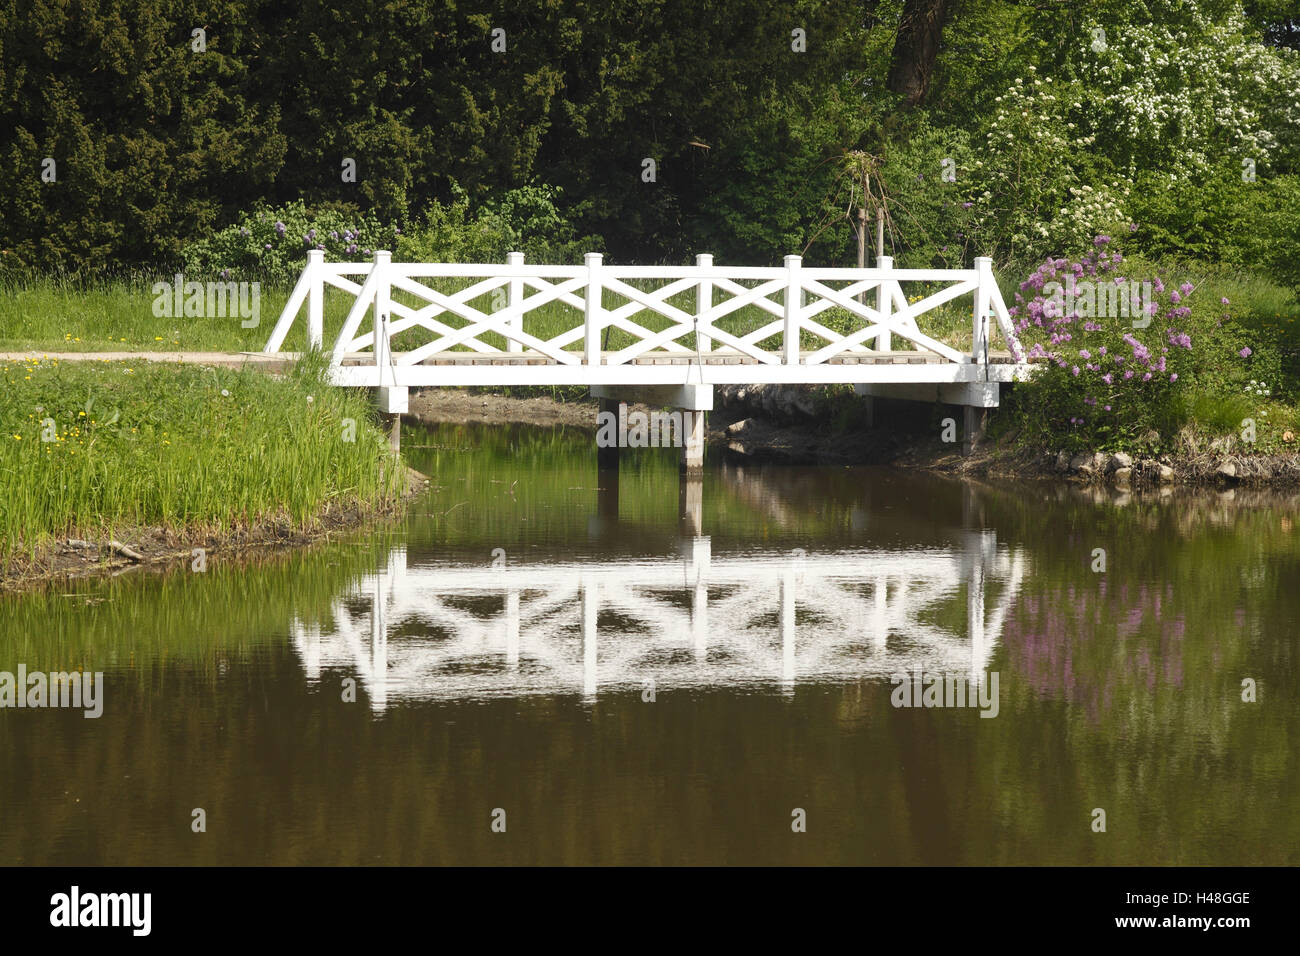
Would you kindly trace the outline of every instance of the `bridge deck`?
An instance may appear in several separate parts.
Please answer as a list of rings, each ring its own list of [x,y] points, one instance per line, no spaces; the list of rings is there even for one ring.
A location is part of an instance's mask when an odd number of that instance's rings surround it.
[[[161,351],[59,351],[27,350],[0,353],[0,361],[6,362],[39,359],[67,362],[140,361],[227,366],[253,365],[275,370],[297,361],[302,353],[282,352],[269,354],[261,352]],[[437,353],[425,359],[421,364],[439,366],[555,366],[559,364],[545,356],[534,353],[484,353],[457,351]],[[688,365],[700,363],[705,366],[762,365],[756,359],[738,352],[720,349],[704,354],[647,355],[632,360],[626,365]],[[910,351],[873,352],[838,355],[820,365],[949,365],[942,357],[929,353]],[[342,364],[346,366],[374,366],[374,353],[367,351],[345,353]],[[1015,365],[1013,356],[1008,351],[989,351],[988,360],[991,365]],[[393,351],[393,359],[398,365],[407,353]],[[801,359],[812,353],[803,352]]]
[[[607,364],[614,351],[601,352],[602,362],[587,364],[580,353],[573,353],[574,363],[563,363],[538,352],[444,352],[428,354],[417,364],[403,364],[404,353],[393,351],[391,363],[376,365],[373,352],[346,352],[330,372],[333,384],[351,386],[427,387],[432,386],[552,386],[556,385],[629,386],[680,385],[691,379],[702,385],[779,383],[783,384],[890,383],[930,384],[1022,381],[1029,365],[1016,362],[1010,352],[990,353],[988,364],[950,361],[934,353],[919,351],[875,351],[847,352],[822,361],[807,362],[811,352],[801,352],[799,363],[787,363],[780,358],[768,363],[738,351],[720,349],[705,354],[651,352],[617,364]]]
[[[559,365],[553,360],[537,353],[485,353],[457,351],[436,353],[425,358],[418,364],[437,366],[474,366]],[[654,365],[669,365],[684,366],[698,364],[706,366],[763,365],[758,359],[736,351],[719,349],[703,354],[643,355],[622,364],[635,366]],[[914,351],[869,351],[834,356],[819,365],[941,365],[952,364],[936,354]],[[373,352],[349,352],[344,355],[342,364],[348,366],[374,365]],[[1009,351],[989,351],[988,364],[1015,364],[1015,359]],[[393,351],[394,364],[401,365],[404,352]],[[813,352],[801,352],[801,361],[805,361]],[[613,351],[603,352],[603,357],[615,355]]]

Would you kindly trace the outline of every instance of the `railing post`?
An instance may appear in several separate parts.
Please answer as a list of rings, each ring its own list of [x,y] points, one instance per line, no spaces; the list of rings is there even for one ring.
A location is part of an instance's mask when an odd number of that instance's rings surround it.
[[[886,281],[883,276],[876,290],[876,307],[883,317],[890,316],[892,299],[886,285]],[[892,351],[892,337],[890,331],[886,328],[882,327],[875,337],[875,350],[885,352]],[[891,256],[880,256],[877,260],[877,269],[889,271],[893,269],[893,260]]]
[[[323,344],[323,307],[325,250],[313,249],[308,251],[308,262],[307,267],[309,275],[308,306],[308,349],[321,349]]]
[[[787,285],[785,296],[783,347],[783,362],[788,365],[798,365],[800,358],[800,336],[799,313],[802,307],[802,290],[800,280],[801,257],[796,255],[787,255],[784,260],[787,273]]]
[[[584,325],[585,363],[589,365],[600,365],[602,360],[602,350],[601,333],[603,329],[602,287],[600,271],[602,262],[602,254],[593,252],[585,254],[585,262],[588,272],[588,279],[586,292]]]
[[[374,307],[375,351],[378,356],[380,331],[383,330],[386,350],[388,346],[386,328],[390,307],[390,293],[389,266],[391,262],[391,251],[375,250],[373,268],[377,274],[377,281],[374,294]]]
[[[509,281],[509,306],[513,308],[519,305],[523,299],[523,277],[512,276]],[[517,269],[522,267],[524,263],[524,254],[520,252],[510,252],[507,256],[507,264],[512,269]],[[507,345],[507,352],[517,353],[523,351],[523,344],[511,338]],[[508,323],[510,327],[518,331],[523,331],[523,317],[522,312]]]
[[[712,279],[702,278],[697,285],[697,299],[696,316],[698,329],[698,318],[712,308]],[[711,339],[707,334],[696,332],[696,345],[698,350],[701,354],[711,352]],[[696,258],[696,267],[702,269],[711,269],[713,265],[713,258],[711,254],[698,254]]]
[[[390,416],[390,447],[395,452],[400,451],[400,415],[408,411],[409,387],[397,385],[397,377],[391,351],[391,340],[389,335],[391,282],[390,276],[391,252],[377,249],[374,254],[374,266],[376,281],[374,296],[374,333],[373,352],[375,361],[380,409]]]
[[[988,337],[989,288],[994,281],[991,257],[978,257],[974,260],[978,275],[973,318],[972,361],[977,364],[987,363]]]

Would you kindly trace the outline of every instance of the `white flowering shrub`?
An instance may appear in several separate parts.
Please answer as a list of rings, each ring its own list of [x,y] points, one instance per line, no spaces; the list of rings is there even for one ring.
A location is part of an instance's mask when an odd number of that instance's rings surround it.
[[[1041,70],[1031,66],[995,100],[995,111],[982,134],[969,192],[977,233],[991,253],[1007,260],[1073,253],[1085,248],[1093,235],[1115,231],[1133,219],[1134,206],[1152,206],[1133,189],[1173,194],[1193,192],[1233,168],[1239,178],[1263,180],[1300,162],[1300,52],[1264,45],[1249,31],[1239,0],[1103,0],[1089,4],[1078,27],[1064,25],[1054,7],[1031,18],[1031,27],[1054,52]]]
[[[1193,178],[1226,161],[1252,160],[1259,174],[1269,170],[1281,149],[1294,161],[1300,120],[1300,53],[1262,44],[1249,34],[1239,3],[1224,13],[1198,0],[1147,0],[1148,14],[1139,21],[1087,23],[1082,36],[1095,37],[1094,29],[1104,31],[1105,43],[1081,42],[1074,70],[1081,95],[1070,107],[1090,135],[1098,139],[1109,158],[1130,176],[1139,170],[1166,169],[1172,180]],[[1137,18],[1139,11],[1127,5],[1128,14]]]
[[[1103,182],[1103,173],[1091,152],[1097,136],[1084,133],[1069,111],[1078,96],[1075,88],[1038,77],[1031,65],[1028,79],[1017,79],[1005,93],[995,99],[996,110],[973,168],[968,200],[972,205],[976,227],[989,252],[1008,258],[1036,257],[1051,252],[1074,252],[1088,247],[1094,235],[1114,231],[1126,219],[1124,203],[1128,188],[1124,181]]]

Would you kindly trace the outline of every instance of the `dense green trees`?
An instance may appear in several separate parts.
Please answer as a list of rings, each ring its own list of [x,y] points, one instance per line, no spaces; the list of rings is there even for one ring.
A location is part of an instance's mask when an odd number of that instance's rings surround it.
[[[856,240],[843,214],[853,202],[837,178],[847,150],[876,154],[891,197],[891,251],[911,263],[965,259],[976,249],[1007,259],[1051,253],[1136,214],[1160,218],[1147,234],[1174,251],[1213,255],[1261,254],[1244,216],[1189,210],[1185,199],[1248,169],[1255,174],[1250,207],[1275,210],[1300,173],[1300,68],[1295,17],[1281,0],[1087,0],[1065,5],[996,0],[724,0],[529,0],[309,2],[287,11],[269,0],[0,0],[0,262],[12,268],[159,266],[178,262],[184,248],[263,204],[377,217],[395,225],[442,219],[460,202],[467,222],[501,208],[506,192],[536,183],[560,188],[568,237],[598,235],[612,258],[679,261],[701,250],[735,261],[768,262],[795,251],[821,261],[854,262]],[[1280,216],[1279,236],[1295,235],[1295,217]],[[1270,262],[1287,258],[1275,243],[1263,253]]]

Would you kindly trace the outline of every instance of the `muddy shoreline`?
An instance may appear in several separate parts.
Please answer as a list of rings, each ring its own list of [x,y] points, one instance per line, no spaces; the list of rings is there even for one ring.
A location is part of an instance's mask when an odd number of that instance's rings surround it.
[[[165,570],[177,566],[193,567],[199,559],[209,565],[257,555],[272,554],[324,542],[399,515],[407,502],[427,488],[430,479],[408,467],[408,485],[403,497],[378,508],[363,508],[353,504],[330,508],[317,515],[308,528],[298,528],[286,519],[272,519],[225,531],[147,526],[115,530],[112,537],[87,531],[58,539],[31,555],[14,556],[7,568],[0,569],[0,593],[27,591],[44,585],[76,579]],[[202,549],[202,556],[194,554],[196,549]]]

